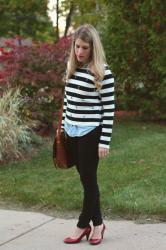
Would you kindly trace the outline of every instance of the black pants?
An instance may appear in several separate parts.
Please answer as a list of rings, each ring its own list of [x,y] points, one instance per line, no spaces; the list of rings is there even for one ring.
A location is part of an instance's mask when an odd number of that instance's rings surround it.
[[[72,137],[68,136],[68,146],[70,153],[76,162],[76,167],[79,174],[80,178],[84,191],[84,196],[82,209],[77,226],[81,228],[84,228],[88,226],[90,221],[92,220],[94,226],[102,224],[102,218],[100,208],[100,198],[99,189],[97,181],[97,170],[99,161],[98,152],[98,146],[99,140],[101,133],[101,127],[99,126],[87,134],[83,136],[79,137]]]

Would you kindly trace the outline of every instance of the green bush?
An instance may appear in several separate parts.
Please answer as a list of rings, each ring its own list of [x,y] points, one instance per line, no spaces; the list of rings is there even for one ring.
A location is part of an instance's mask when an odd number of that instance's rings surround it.
[[[139,111],[145,118],[156,119],[162,119],[166,118],[166,86],[165,73],[166,49],[165,42],[166,30],[164,26],[164,16],[165,4],[162,0],[142,1],[114,0],[109,1],[108,12],[108,16],[106,24],[103,28],[103,39],[109,64],[110,64],[116,78],[117,109],[135,110]]]
[[[10,89],[4,93],[0,100],[0,162],[8,161],[21,156],[23,148],[25,148],[27,144],[30,144],[31,140],[31,132],[30,125],[25,124],[25,123],[26,122],[21,119],[20,107],[24,104],[24,100],[20,93],[20,89]]]

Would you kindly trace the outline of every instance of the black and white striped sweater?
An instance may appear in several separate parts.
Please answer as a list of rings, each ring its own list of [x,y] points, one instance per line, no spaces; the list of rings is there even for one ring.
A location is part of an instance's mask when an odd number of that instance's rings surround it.
[[[88,70],[88,68],[77,68],[76,72],[71,77],[67,82],[65,88],[64,104],[63,108],[62,123],[62,128],[64,128],[64,123],[66,122],[73,125],[84,126],[97,126],[102,125],[102,134],[101,132],[99,147],[109,148],[109,144],[111,139],[115,105],[114,100],[114,79],[112,74],[108,67],[109,66],[105,66],[105,74],[102,82],[102,88],[98,91],[94,83],[94,76]]]

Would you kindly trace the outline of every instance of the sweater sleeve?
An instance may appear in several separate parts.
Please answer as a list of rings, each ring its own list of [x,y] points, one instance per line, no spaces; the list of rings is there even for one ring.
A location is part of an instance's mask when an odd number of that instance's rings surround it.
[[[108,68],[108,66],[106,66],[105,70],[105,74],[104,78],[102,82],[102,87],[99,92],[100,94],[103,111],[102,122],[102,130],[100,138],[99,147],[101,147],[109,149],[110,142],[112,137],[112,128],[113,124],[115,107],[114,88],[114,78],[111,72]]]
[[[63,106],[62,119],[61,129],[64,129],[64,124],[66,113],[67,104],[66,91],[65,92],[64,97]]]

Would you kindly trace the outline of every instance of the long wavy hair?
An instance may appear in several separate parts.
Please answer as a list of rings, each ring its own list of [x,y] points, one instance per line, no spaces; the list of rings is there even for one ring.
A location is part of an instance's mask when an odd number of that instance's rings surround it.
[[[93,26],[89,24],[85,24],[77,28],[73,35],[71,49],[67,66],[66,79],[67,80],[75,73],[76,69],[79,65],[79,63],[76,57],[75,52],[75,43],[78,38],[84,41],[85,42],[90,44],[91,48],[90,61],[88,66],[90,71],[94,76],[94,83],[97,89],[100,89],[102,86],[101,82],[104,77],[104,64],[106,64],[106,60],[105,55],[101,41],[97,31],[96,30]]]

